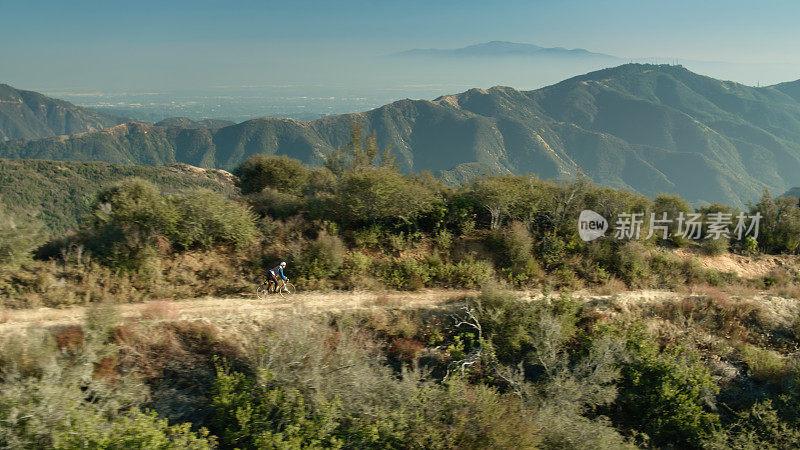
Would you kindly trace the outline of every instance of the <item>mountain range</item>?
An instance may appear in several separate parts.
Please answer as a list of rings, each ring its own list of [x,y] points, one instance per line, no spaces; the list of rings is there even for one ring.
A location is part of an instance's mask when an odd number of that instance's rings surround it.
[[[723,202],[738,206],[757,199],[765,187],[778,194],[800,184],[800,81],[756,88],[699,75],[680,66],[628,64],[575,77],[541,89],[523,92],[509,87],[476,89],[431,100],[400,100],[366,112],[326,117],[306,122],[275,118],[261,118],[219,128],[191,128],[169,123],[163,126],[131,122],[101,130],[34,140],[0,142],[0,157],[87,161],[98,160],[112,163],[157,165],[180,162],[201,167],[231,169],[254,153],[290,155],[312,165],[320,165],[332,150],[346,143],[352,121],[361,121],[368,132],[376,134],[380,147],[392,147],[401,171],[434,171],[450,182],[461,182],[481,173],[534,173],[543,178],[568,177],[583,173],[598,183],[632,190],[648,195],[676,193],[694,203]]]
[[[235,125],[235,122],[221,119],[205,119],[197,121],[184,117],[172,117],[160,121],[154,124],[155,126],[166,127],[176,127],[192,129],[207,128],[218,128],[226,126]]]

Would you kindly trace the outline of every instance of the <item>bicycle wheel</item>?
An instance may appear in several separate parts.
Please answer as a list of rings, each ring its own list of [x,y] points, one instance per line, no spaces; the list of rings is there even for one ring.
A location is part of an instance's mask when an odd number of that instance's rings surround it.
[[[256,293],[258,298],[264,300],[262,299],[266,299],[269,295],[269,285],[267,284],[261,284],[257,289]]]
[[[296,292],[296,289],[293,284],[289,283],[290,282],[285,282],[281,287],[279,291],[280,294],[282,298],[286,298],[292,295]]]

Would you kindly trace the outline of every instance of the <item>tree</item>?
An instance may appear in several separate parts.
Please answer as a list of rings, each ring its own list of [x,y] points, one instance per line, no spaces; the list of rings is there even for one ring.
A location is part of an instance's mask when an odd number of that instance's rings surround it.
[[[472,188],[473,193],[481,207],[487,210],[490,215],[490,228],[493,230],[498,228],[502,223],[504,218],[508,216],[521,197],[521,189],[519,177],[511,175],[500,175],[498,176],[490,176],[481,178],[474,182]]]
[[[340,147],[336,149],[326,158],[325,167],[339,177],[346,172],[367,168],[379,167],[386,168],[395,169],[394,158],[391,152],[391,147],[387,147],[380,156],[380,161],[378,158],[380,151],[377,144],[377,136],[373,133],[365,137],[362,123],[358,121],[353,121],[351,125],[350,136],[350,140],[344,147]]]
[[[797,253],[800,248],[800,210],[794,197],[783,197],[774,199],[766,189],[761,199],[751,210],[751,214],[760,214],[758,242],[762,249],[767,252],[780,252]]]
[[[677,195],[661,194],[656,197],[653,206],[652,211],[655,215],[655,219],[659,220],[663,218],[664,212],[670,221],[667,225],[668,241],[677,247],[685,247],[688,243],[688,239],[682,236],[676,235],[678,223],[677,219],[681,213],[685,216],[693,211],[687,202]],[[661,241],[662,236],[656,232],[657,238]]]

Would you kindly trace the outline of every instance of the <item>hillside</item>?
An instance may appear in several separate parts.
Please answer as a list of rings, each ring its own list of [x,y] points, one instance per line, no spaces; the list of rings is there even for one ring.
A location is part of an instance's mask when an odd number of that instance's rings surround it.
[[[800,103],[795,82],[759,89],[698,75],[680,66],[630,64],[582,75],[535,91],[520,91],[506,87],[473,90],[432,100],[401,100],[367,112],[326,117],[309,122],[270,118],[257,119],[218,129],[191,129],[130,123],[97,132],[39,140],[0,142],[0,157],[90,161],[101,160],[119,164],[159,164],[182,162],[202,167],[233,168],[252,153],[287,154],[313,165],[321,164],[325,155],[346,142],[351,121],[357,120],[377,136],[380,147],[392,146],[402,171],[436,171],[452,183],[466,180],[480,173],[535,173],[544,178],[575,175],[581,171],[598,183],[651,195],[675,192],[693,203],[722,202],[739,206],[757,199],[765,187],[780,193],[800,183]]]
[[[59,235],[77,226],[81,217],[89,213],[93,197],[101,187],[129,177],[139,177],[155,183],[167,191],[202,188],[228,193],[233,191],[232,177],[229,173],[218,170],[207,170],[180,164],[160,167],[115,165],[102,162],[87,163],[79,162],[58,162],[35,160],[18,160],[0,159],[0,206],[5,205],[9,210],[19,213],[33,213],[54,235]]]
[[[0,84],[0,141],[12,139],[31,139],[98,130],[121,123],[126,119],[95,111],[89,108],[80,107],[66,101],[51,98],[36,92],[19,90],[4,84]]]

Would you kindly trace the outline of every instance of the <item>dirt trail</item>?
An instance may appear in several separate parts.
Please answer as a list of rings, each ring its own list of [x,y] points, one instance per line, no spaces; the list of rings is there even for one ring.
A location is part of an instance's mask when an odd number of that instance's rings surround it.
[[[436,289],[410,292],[302,292],[289,299],[277,297],[261,300],[251,297],[233,297],[227,298],[209,297],[170,301],[165,300],[131,304],[119,304],[118,308],[123,320],[186,320],[207,322],[222,327],[240,325],[247,322],[255,323],[290,314],[307,314],[376,308],[408,309],[424,307],[435,308],[478,295],[478,291]],[[81,306],[65,308],[46,308],[0,311],[0,335],[33,329],[82,324],[88,308]],[[654,304],[688,295],[669,291],[657,290],[624,291],[611,295],[603,295],[593,292],[583,290],[572,293],[575,297],[589,303],[600,310],[605,310],[613,314]],[[544,295],[540,291],[520,292],[520,295],[534,301],[542,299]]]
[[[391,292],[387,293],[365,292],[317,292],[299,293],[290,299],[283,299],[276,296],[265,300],[243,297],[219,298],[210,297],[173,301],[153,301],[142,303],[118,305],[122,319],[134,320],[138,319],[201,320],[221,325],[246,321],[263,321],[279,315],[295,313],[313,313],[323,311],[335,312],[376,307],[408,308],[425,307],[436,307],[468,297],[477,295],[477,291],[459,290],[428,290],[416,292]],[[83,322],[87,307],[77,306],[65,308],[46,308],[0,311],[0,334],[27,329],[79,324]]]

